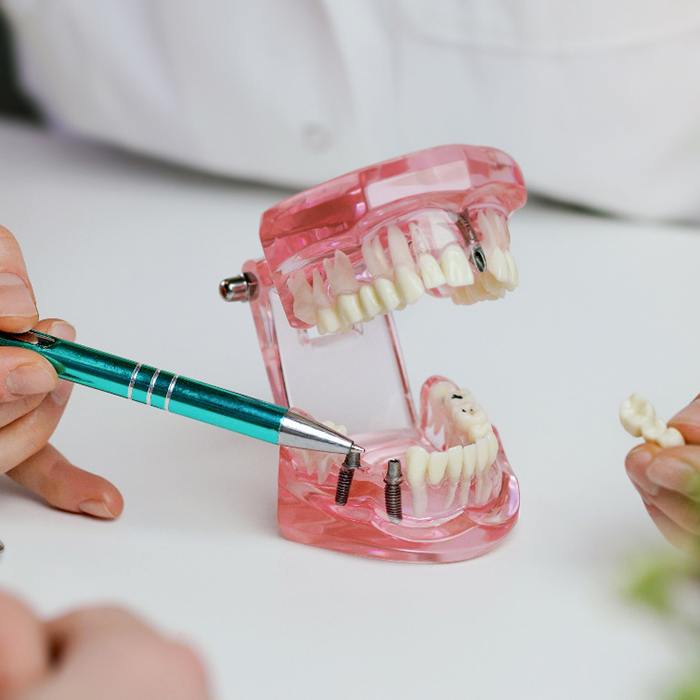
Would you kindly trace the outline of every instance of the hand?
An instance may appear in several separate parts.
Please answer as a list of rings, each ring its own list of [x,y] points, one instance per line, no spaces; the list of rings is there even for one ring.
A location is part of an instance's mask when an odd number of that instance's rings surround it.
[[[123,500],[117,489],[104,479],[75,467],[48,443],[62,415],[71,392],[71,384],[60,381],[50,363],[35,353],[20,348],[2,347],[0,351],[0,474],[6,474],[56,508],[103,518],[114,518],[123,510]],[[0,330],[14,333],[25,332],[32,328],[69,340],[74,340],[75,332],[71,325],[55,318],[39,321],[34,295],[19,246],[10,231],[0,226]]]
[[[0,594],[0,700],[158,700],[207,700],[205,671],[196,655],[189,647],[163,637],[129,612],[111,607],[81,609],[44,624],[23,604],[8,595]]]
[[[700,395],[670,421],[669,425],[678,429],[684,437],[687,445],[664,449],[649,443],[634,448],[628,455],[626,461],[627,473],[642,497],[647,510],[662,534],[674,545],[700,553]]]

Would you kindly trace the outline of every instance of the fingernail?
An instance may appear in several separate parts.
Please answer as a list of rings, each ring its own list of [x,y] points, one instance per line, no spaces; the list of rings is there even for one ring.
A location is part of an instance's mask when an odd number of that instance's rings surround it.
[[[0,316],[15,316],[30,317],[36,315],[37,311],[35,303],[27,285],[23,279],[12,273],[5,272],[0,274]]]
[[[56,321],[51,324],[49,331],[49,334],[53,335],[62,339],[71,341],[75,340],[76,334],[75,328],[70,324],[64,321]]]
[[[71,394],[73,386],[70,382],[64,381],[60,381],[58,387],[51,392],[50,396],[57,405],[62,406],[67,402]]]
[[[689,464],[679,459],[666,456],[655,459],[647,470],[648,478],[654,483],[664,488],[684,493],[694,498],[700,498],[700,473]]]
[[[88,500],[79,504],[78,508],[82,512],[91,516],[103,519],[113,519],[115,516],[108,508],[104,502],[99,500]]]
[[[7,390],[14,395],[35,395],[50,392],[56,385],[56,376],[51,370],[40,365],[30,364],[25,364],[17,367],[10,372],[6,378],[5,382]]]

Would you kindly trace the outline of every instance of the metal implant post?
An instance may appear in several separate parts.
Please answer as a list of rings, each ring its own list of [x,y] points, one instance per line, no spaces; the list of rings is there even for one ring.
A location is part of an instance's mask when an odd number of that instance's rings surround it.
[[[351,487],[355,469],[359,467],[361,463],[360,459],[361,451],[353,446],[347,454],[343,463],[339,471],[335,497],[335,503],[339,505],[346,505],[349,497]]]
[[[387,464],[387,469],[384,481],[385,485],[384,491],[386,512],[390,519],[395,520],[402,520],[401,482],[403,481],[401,469],[401,462],[397,459],[390,459]]]

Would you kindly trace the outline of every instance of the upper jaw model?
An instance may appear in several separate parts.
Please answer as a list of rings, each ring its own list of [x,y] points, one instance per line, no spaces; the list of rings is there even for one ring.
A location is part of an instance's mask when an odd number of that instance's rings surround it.
[[[280,532],[290,539],[351,553],[392,560],[449,562],[475,557],[494,547],[516,523],[519,506],[518,485],[506,457],[498,432],[475,397],[466,388],[439,375],[428,378],[421,387],[419,411],[414,406],[391,314],[427,296],[449,298],[458,306],[501,297],[518,285],[518,271],[510,250],[509,215],[525,203],[526,194],[520,169],[507,154],[492,148],[455,145],[428,149],[349,173],[285,200],[263,213],[260,233],[265,259],[245,263],[243,276],[234,279],[246,289],[233,297],[249,300],[275,401],[323,419],[367,449],[354,470],[347,504],[338,498],[338,476],[348,472],[337,456],[285,448],[280,449],[278,509]]]

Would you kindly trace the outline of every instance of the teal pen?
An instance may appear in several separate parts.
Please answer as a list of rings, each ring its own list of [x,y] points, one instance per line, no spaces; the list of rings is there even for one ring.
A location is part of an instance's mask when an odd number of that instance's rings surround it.
[[[349,455],[364,451],[347,437],[287,408],[234,392],[100,351],[33,330],[27,333],[17,335],[0,332],[0,346],[20,347],[36,352],[50,362],[61,379],[86,386],[265,441],[291,447]]]

